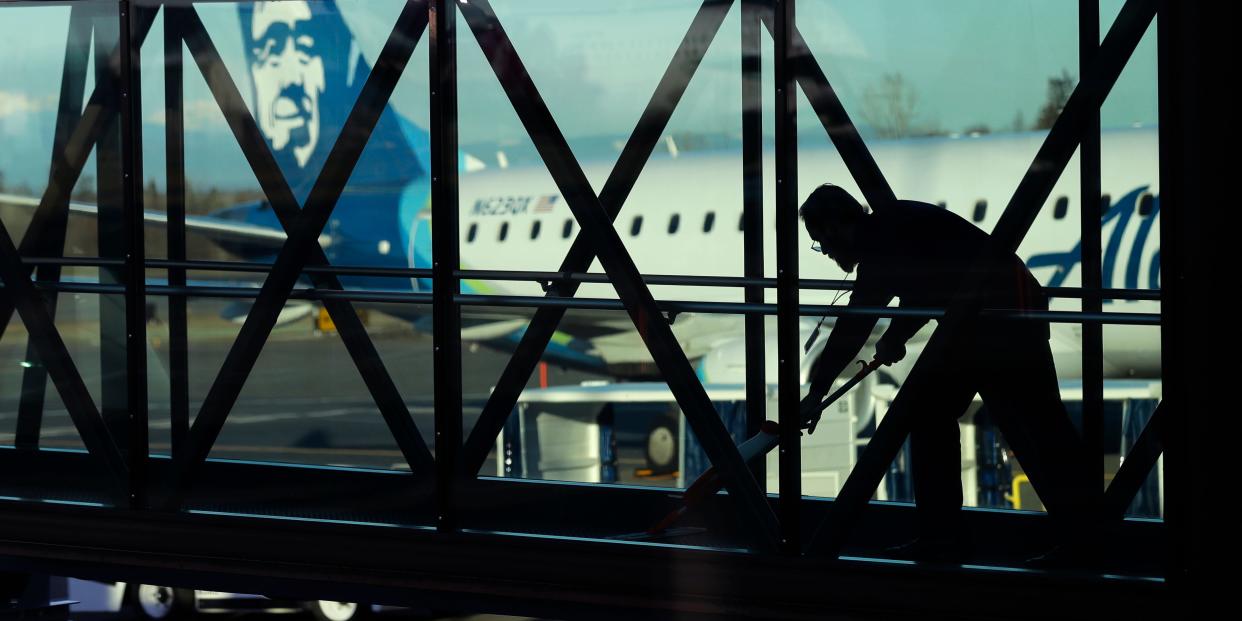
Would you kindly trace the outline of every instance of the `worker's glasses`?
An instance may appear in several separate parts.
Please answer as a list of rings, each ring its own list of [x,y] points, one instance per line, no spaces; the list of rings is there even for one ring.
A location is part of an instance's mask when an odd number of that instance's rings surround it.
[[[823,246],[820,241],[813,241],[811,247],[814,252],[822,254],[827,254],[827,250]]]

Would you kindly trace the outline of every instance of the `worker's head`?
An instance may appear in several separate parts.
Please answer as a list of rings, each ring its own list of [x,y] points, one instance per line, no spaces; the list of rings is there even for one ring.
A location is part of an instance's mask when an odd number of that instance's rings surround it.
[[[824,184],[815,189],[802,205],[799,212],[809,235],[814,243],[813,247],[836,261],[845,272],[852,272],[858,263],[855,241],[855,232],[858,225],[866,215],[864,208],[845,190],[832,184]]]

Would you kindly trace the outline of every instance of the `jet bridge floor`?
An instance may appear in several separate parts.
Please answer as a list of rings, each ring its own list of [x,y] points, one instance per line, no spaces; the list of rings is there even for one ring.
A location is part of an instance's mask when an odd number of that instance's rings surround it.
[[[1129,520],[1120,525],[1099,566],[1052,573],[1013,568],[1019,560],[1044,550],[1053,543],[1044,514],[969,509],[967,519],[979,551],[972,565],[925,565],[882,559],[882,548],[912,537],[913,507],[898,503],[874,503],[840,560],[753,555],[725,496],[720,496],[684,520],[684,535],[654,542],[624,541],[624,536],[647,528],[680,502],[668,489],[482,478],[463,492],[463,531],[454,534],[436,533],[430,498],[409,473],[210,460],[182,513],[107,508],[103,485],[89,486],[90,464],[85,453],[43,451],[25,455],[3,448],[0,465],[10,476],[12,496],[0,502],[0,532],[46,531],[32,545],[0,536],[0,556],[61,573],[128,572],[145,579],[227,590],[247,576],[264,578],[276,591],[308,589],[308,582],[287,580],[312,568],[331,578],[319,586],[341,598],[399,604],[416,594],[443,603],[447,609],[486,610],[490,597],[501,603],[493,609],[571,618],[589,602],[656,617],[694,612],[747,616],[762,602],[767,618],[796,618],[810,610],[895,610],[906,604],[893,601],[877,585],[892,584],[922,591],[937,583],[932,604],[947,612],[969,601],[1006,605],[1037,598],[1032,610],[1051,611],[1055,603],[1076,596],[1123,609],[1161,606],[1169,594],[1158,564],[1165,534],[1159,521]],[[832,504],[831,499],[807,499],[802,522],[808,537]],[[168,463],[154,460],[151,480],[160,481]],[[616,599],[625,592],[642,593],[643,601]],[[161,541],[161,554],[151,554],[151,536]],[[285,558],[286,563],[252,562],[250,558]],[[1034,596],[1053,584],[1057,594]],[[541,593],[538,597],[514,585],[524,585]],[[758,597],[765,589],[782,597]],[[542,607],[557,602],[553,615]]]

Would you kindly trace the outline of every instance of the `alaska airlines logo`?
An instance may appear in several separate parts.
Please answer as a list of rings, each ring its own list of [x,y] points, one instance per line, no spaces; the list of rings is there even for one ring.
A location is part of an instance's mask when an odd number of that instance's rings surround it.
[[[552,212],[559,200],[559,195],[544,195],[540,196],[520,196],[487,198],[476,200],[471,211],[471,215],[480,216],[492,216],[521,215],[533,212],[539,214]]]
[[[326,75],[324,61],[314,33],[312,11],[308,2],[303,1],[259,2],[254,6],[250,26],[245,33],[252,49],[250,70],[255,88],[257,120],[261,130],[275,151],[291,150],[299,167],[304,167],[314,151],[320,136],[320,99],[326,88]]]
[[[1159,196],[1153,196],[1150,213],[1138,214],[1139,200],[1149,186],[1144,186],[1133,191],[1120,199],[1105,212],[1101,219],[1101,226],[1115,222],[1104,249],[1102,268],[1102,283],[1105,288],[1122,287],[1132,289],[1139,289],[1140,276],[1145,276],[1146,282],[1142,288],[1160,289],[1160,250],[1156,248],[1146,275],[1140,274],[1143,256],[1160,207]],[[1047,284],[1048,288],[1062,286],[1075,266],[1081,263],[1081,240],[1068,252],[1033,255],[1028,262],[1028,268],[1056,267],[1056,271]],[[1118,261],[1124,236],[1136,214],[1140,220],[1124,270],[1124,284],[1117,283]]]

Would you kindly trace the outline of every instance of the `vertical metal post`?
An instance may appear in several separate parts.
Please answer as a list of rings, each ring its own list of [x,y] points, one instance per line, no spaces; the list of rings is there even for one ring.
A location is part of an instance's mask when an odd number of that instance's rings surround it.
[[[1101,291],[1102,287],[1101,194],[1101,129],[1100,112],[1098,108],[1088,116],[1080,147],[1081,221],[1082,311],[1088,313],[1102,313]],[[1102,492],[1104,484],[1103,387],[1103,325],[1095,322],[1082,323],[1083,412],[1083,443],[1092,459],[1090,469],[1082,475],[1094,477],[1093,489]],[[1100,23],[1099,0],[1079,0],[1080,75],[1086,75],[1088,68],[1095,60],[1099,49]]]
[[[142,9],[134,7],[129,0],[121,0],[119,5],[120,85],[120,106],[121,152],[125,258],[125,315],[126,400],[128,407],[128,457],[130,482],[129,495],[131,507],[140,508],[146,504],[146,481],[148,454],[148,424],[147,391],[145,265],[141,112],[141,46],[135,44],[133,33],[137,28],[137,13]]]
[[[795,24],[794,0],[774,0],[774,36],[776,198],[775,211],[777,269],[778,399],[780,489],[778,514],[781,528],[781,548],[789,553],[800,550],[801,469],[800,464],[800,422],[799,417],[800,389],[799,304],[797,142],[795,67],[796,59],[792,57],[792,35]]]
[[[762,278],[764,274],[763,207],[762,58],[760,8],[755,0],[743,0],[741,4],[741,58],[743,179],[744,273],[747,278]],[[745,318],[747,436],[756,436],[766,417],[767,387],[765,373],[765,316],[749,313]],[[749,304],[763,303],[765,291],[763,287],[747,286],[744,292],[744,301]],[[766,489],[766,460],[758,459],[750,468],[761,488]]]
[[[183,45],[179,14],[182,9],[166,5],[164,11],[165,111],[166,123],[166,166],[167,255],[170,261],[186,261],[185,202],[184,97],[183,76]],[[189,427],[189,408],[187,299],[181,295],[173,295],[168,298],[169,351],[171,446],[170,454],[175,461],[184,456]],[[182,268],[169,268],[168,281],[171,287],[184,287],[186,283],[186,270]]]
[[[432,168],[433,333],[435,388],[435,447],[437,526],[442,532],[456,530],[458,522],[456,497],[457,465],[462,433],[462,390],[460,308],[453,299],[461,287],[454,273],[459,268],[457,91],[456,78],[456,0],[432,0],[429,5],[430,48],[429,55]]]
[[[80,121],[84,95],[87,65],[90,52],[91,22],[84,7],[74,7],[71,11],[61,83],[61,89],[51,163],[49,169],[49,186],[58,183],[55,172],[57,159],[63,158],[75,126]],[[46,368],[38,356],[34,342],[28,342],[25,360],[32,363],[23,373],[21,394],[14,443],[17,448],[38,448],[48,376]],[[44,238],[34,240],[38,246],[36,253],[42,256],[63,256],[67,228],[69,191],[61,193],[62,200],[54,208],[53,220]],[[58,282],[61,276],[61,266],[43,265],[36,269],[36,280],[43,282]],[[57,296],[56,292],[45,292],[49,315],[54,319],[56,314]]]
[[[112,88],[101,103],[106,121],[96,145],[97,225],[98,255],[103,258],[123,259],[126,255],[125,184],[122,157],[122,135],[117,113],[122,108],[120,88]],[[123,295],[99,295],[98,302],[100,335],[99,358],[101,382],[100,411],[106,426],[122,453],[126,452],[129,440],[129,416],[127,398],[126,318]],[[116,83],[121,77],[110,61],[118,58],[112,54],[120,42],[116,11],[117,5],[95,4],[95,84]],[[101,284],[124,285],[124,268],[100,267],[99,278]]]
[[[1211,417],[1193,415],[1213,412],[1207,401],[1214,396],[1212,368],[1227,369],[1229,365],[1200,364],[1200,326],[1193,325],[1195,303],[1208,304],[1207,281],[1213,285],[1211,296],[1216,296],[1216,277],[1208,266],[1216,265],[1205,237],[1216,199],[1224,200],[1223,181],[1228,177],[1206,168],[1203,154],[1211,152],[1206,127],[1217,127],[1203,118],[1206,96],[1203,73],[1209,50],[1202,24],[1214,15],[1208,5],[1163,0],[1159,3],[1157,26],[1158,71],[1159,167],[1161,202],[1161,337],[1164,404],[1171,412],[1160,428],[1164,450],[1165,521],[1170,533],[1166,557],[1166,579],[1185,596],[1197,597],[1208,590],[1207,567],[1201,562],[1203,549],[1217,551],[1223,532],[1209,529],[1207,495],[1219,488],[1211,477],[1223,477],[1226,469],[1209,468],[1214,451],[1206,440],[1224,431]],[[1220,23],[1227,23],[1223,8],[1216,11]],[[1195,390],[1196,378],[1200,378],[1204,385]],[[1224,215],[1215,216],[1224,226]]]

